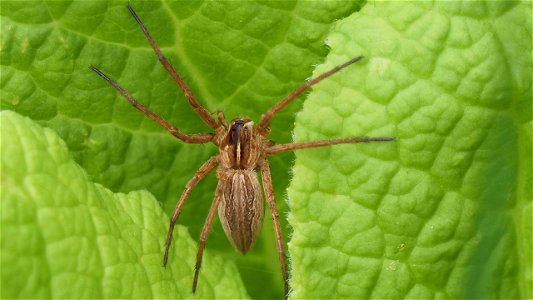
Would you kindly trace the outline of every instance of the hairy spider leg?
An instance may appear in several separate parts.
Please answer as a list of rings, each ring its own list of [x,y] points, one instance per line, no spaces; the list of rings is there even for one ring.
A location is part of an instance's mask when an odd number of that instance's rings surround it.
[[[203,164],[189,181],[186,185],[184,190],[177,203],[172,215],[170,222],[166,240],[165,245],[165,251],[163,261],[163,266],[167,267],[166,266],[168,259],[169,251],[171,244],[172,240],[173,230],[178,218],[185,203],[193,188],[212,170],[218,165],[219,161],[219,156],[217,155],[212,157]]]
[[[287,299],[289,291],[288,275],[288,271],[285,252],[284,245],[279,218],[279,215],[275,201],[274,187],[273,186],[271,173],[269,163],[265,158],[260,166],[263,185],[266,200],[270,208],[273,222],[276,239],[276,243],[279,257],[281,265],[281,269],[284,285],[284,298]]]
[[[361,143],[377,141],[379,142],[388,141],[393,141],[396,139],[393,137],[355,137],[351,138],[337,138],[324,140],[320,140],[305,142],[301,142],[285,144],[280,144],[272,146],[266,149],[267,156],[273,155],[284,152],[298,150],[302,149],[322,147],[327,146],[339,144],[356,143]]]
[[[147,28],[140,19],[130,4],[127,5],[128,9],[133,17],[136,21],[140,27],[149,43],[156,54],[160,62],[176,82],[184,94],[187,99],[189,103],[200,118],[210,127],[216,130],[219,126],[216,121],[211,115],[207,109],[206,109],[197,102],[196,98],[189,87],[173,67],[168,60],[162,53],[160,49],[151,35]]]
[[[139,102],[128,93],[125,89],[112,79],[104,73],[94,66],[90,66],[91,71],[92,70],[105,80],[123,96],[127,100],[131,103],[130,104],[143,113],[151,119],[163,127],[174,136],[186,143],[198,144],[210,142],[213,138],[213,134],[209,133],[189,134],[184,133],[164,119],[155,113]]]
[[[311,79],[293,91],[287,96],[272,107],[262,115],[260,120],[257,125],[257,128],[260,133],[265,136],[269,134],[267,129],[273,117],[282,109],[289,104],[312,86],[356,62],[364,58],[362,56],[358,56],[340,65],[335,67],[328,71],[316,77]]]

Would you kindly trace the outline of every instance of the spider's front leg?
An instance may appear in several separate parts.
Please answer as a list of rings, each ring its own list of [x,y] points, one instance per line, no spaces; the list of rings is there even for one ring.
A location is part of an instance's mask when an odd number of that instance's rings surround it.
[[[358,56],[348,61],[341,65],[337,66],[326,72],[316,77],[311,79],[293,91],[287,96],[273,106],[261,116],[261,118],[256,126],[257,130],[261,135],[266,136],[268,135],[268,127],[272,119],[278,112],[300,96],[303,93],[307,90],[312,86],[316,84],[347,67],[350,65],[363,59],[363,56]]]
[[[138,24],[150,45],[156,54],[158,59],[163,66],[175,81],[184,94],[187,100],[193,109],[196,113],[207,125],[213,129],[217,129],[218,125],[215,119],[210,115],[209,111],[199,104],[194,95],[189,87],[182,78],[176,71],[169,61],[164,55],[150,33],[147,28],[141,20],[130,4],[127,5],[128,9],[135,20]]]

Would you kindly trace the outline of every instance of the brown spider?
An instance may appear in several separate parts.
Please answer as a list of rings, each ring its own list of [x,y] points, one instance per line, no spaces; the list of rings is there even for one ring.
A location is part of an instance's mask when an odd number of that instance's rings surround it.
[[[146,27],[129,4],[128,9],[140,27],[159,60],[175,81],[198,116],[216,132],[211,133],[185,134],[140,103],[118,84],[94,66],[89,67],[111,85],[135,107],[183,142],[194,144],[213,143],[219,147],[219,153],[205,162],[188,182],[173,212],[166,239],[163,265],[166,266],[174,227],[180,213],[192,189],[212,170],[219,165],[216,172],[218,183],[213,201],[201,233],[196,261],[192,292],[195,292],[204,249],[216,211],[217,211],[227,237],[236,250],[244,254],[248,252],[255,242],[261,229],[264,213],[263,191],[257,173],[261,172],[262,183],[267,202],[270,208],[273,221],[284,286],[284,296],[287,297],[289,291],[286,259],[272,182],[269,164],[266,158],[279,153],[301,149],[327,146],[337,144],[369,142],[374,141],[393,141],[394,137],[363,137],[341,138],[276,145],[268,139],[270,122],[275,115],[313,85],[363,58],[358,56],[306,82],[264,113],[257,124],[247,118],[235,118],[228,124],[223,113],[219,111],[216,119],[199,103],[187,85],[162,53]]]

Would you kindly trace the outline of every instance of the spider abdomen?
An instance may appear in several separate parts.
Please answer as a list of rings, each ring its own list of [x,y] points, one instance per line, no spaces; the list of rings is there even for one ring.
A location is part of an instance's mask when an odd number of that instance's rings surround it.
[[[218,212],[220,220],[227,237],[236,250],[244,254],[249,251],[257,239],[263,222],[264,210],[264,203],[261,186],[258,179],[257,172],[252,170],[227,169],[219,168],[217,174],[219,178],[216,197],[219,197]]]

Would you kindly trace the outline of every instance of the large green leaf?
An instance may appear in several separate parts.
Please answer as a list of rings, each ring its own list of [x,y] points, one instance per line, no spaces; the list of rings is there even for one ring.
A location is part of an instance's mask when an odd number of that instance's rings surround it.
[[[209,130],[191,110],[178,88],[162,67],[126,7],[127,2],[87,1],[1,1],[1,110],[13,110],[57,132],[66,143],[73,159],[83,167],[92,180],[115,192],[128,192],[146,189],[161,203],[165,212],[170,215],[185,184],[204,161],[216,152],[215,147],[204,145],[184,145],[133,108],[104,81],[87,68],[94,64],[115,79],[138,99],[185,132],[204,132]],[[257,118],[265,110],[309,77],[315,65],[322,62],[328,51],[324,43],[331,23],[357,10],[360,2],[291,2],[245,1],[202,2],[132,1],[133,6],[169,59],[186,80],[201,102],[211,111],[223,110],[229,118],[239,115]],[[260,240],[251,253],[243,258],[234,251],[226,240],[220,225],[216,222],[207,244],[207,251],[236,262],[248,292],[253,298],[280,298],[283,289],[271,221],[267,217]],[[186,226],[193,237],[198,237],[213,196],[216,179],[211,174],[193,192],[178,222]],[[292,154],[271,158],[279,206],[283,216],[286,209],[284,200]],[[279,142],[290,142],[294,113],[301,108],[301,102],[296,102],[281,113],[272,124],[272,138]],[[180,261],[190,266],[195,258],[192,254]],[[286,241],[290,229],[282,217]],[[31,244],[24,246],[31,249],[47,246]],[[202,272],[218,272],[206,266]],[[161,217],[160,224],[166,224],[168,217]],[[163,242],[164,234],[156,241]]]
[[[160,237],[165,235],[168,224],[167,218],[155,198],[146,191],[123,194],[115,194],[98,184],[92,183],[81,167],[73,162],[64,142],[51,129],[44,129],[29,119],[8,111],[0,112],[2,147],[1,230],[2,298],[176,298],[190,298],[194,263],[188,259],[196,254],[196,244],[183,227],[176,228],[174,250],[167,268],[163,268],[161,256],[164,244]],[[235,298],[246,297],[246,292],[235,265],[220,258],[207,254],[204,260],[204,268],[210,271],[202,273],[197,294],[199,298],[226,297]]]
[[[364,54],[368,59],[315,88],[297,118],[295,136],[299,141],[340,136],[396,136],[396,142],[336,146],[297,153],[293,180],[289,188],[290,223],[295,230],[289,246],[292,259],[292,285],[295,298],[370,298],[387,299],[526,298],[532,298],[532,255],[531,131],[532,121],[531,2],[469,1],[420,2],[370,2],[358,13],[337,23],[329,38],[331,50],[326,63],[317,69],[316,74],[359,54]]]

